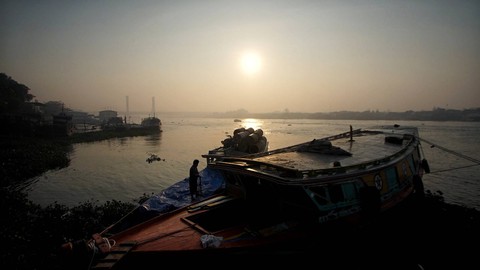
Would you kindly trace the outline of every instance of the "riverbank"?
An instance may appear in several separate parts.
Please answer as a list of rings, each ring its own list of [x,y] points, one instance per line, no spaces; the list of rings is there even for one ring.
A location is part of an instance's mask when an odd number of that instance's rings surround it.
[[[63,168],[68,166],[70,162],[68,154],[72,149],[71,143],[64,139],[53,140],[51,139],[27,137],[17,137],[13,138],[2,138],[0,141],[0,164],[2,164],[0,174],[2,176],[0,183],[0,187],[7,187],[12,185],[19,184],[33,177],[40,175],[49,170],[53,170]]]
[[[314,246],[308,246],[304,255],[310,259],[321,254],[343,254],[357,261],[358,265],[380,265],[374,257],[389,255],[401,256],[394,259],[399,262],[391,262],[394,269],[397,265],[407,266],[420,264],[426,269],[436,269],[442,265],[454,263],[458,266],[466,265],[473,266],[478,264],[474,253],[476,249],[469,249],[478,243],[480,228],[480,212],[474,209],[444,203],[440,195],[428,192],[423,200],[409,200],[398,207],[379,216],[367,225],[351,230],[342,231],[343,228],[325,228],[327,237],[318,240]],[[66,261],[61,252],[60,246],[69,241],[89,239],[93,233],[100,232],[129,212],[139,204],[132,202],[111,201],[101,205],[90,201],[71,208],[56,204],[43,208],[27,200],[22,192],[6,192],[3,188],[0,192],[2,213],[7,216],[2,223],[0,234],[0,264],[3,269],[87,269],[81,264],[72,265],[72,261]],[[322,257],[328,266],[333,258]],[[267,256],[279,256],[274,253]]]
[[[110,130],[82,133],[76,133],[67,137],[30,137],[26,136],[12,137],[0,137],[0,164],[2,164],[0,171],[0,187],[6,187],[21,183],[36,176],[40,175],[49,170],[57,170],[63,168],[68,167],[70,163],[69,155],[75,143],[85,143],[110,139],[126,137],[143,136],[160,133],[161,129],[135,128],[130,129]]]
[[[69,166],[70,162],[69,155],[74,143],[84,143],[114,138],[141,136],[160,133],[160,130],[142,129],[130,130],[116,130],[77,134],[70,137],[50,137],[12,136],[0,137],[0,177],[0,212],[4,217],[0,227],[0,265],[2,269],[63,269],[58,253],[60,245],[66,241],[87,238],[93,233],[101,230],[119,219],[139,204],[135,202],[110,201],[102,204],[91,201],[84,202],[74,207],[69,207],[55,203],[43,208],[27,199],[27,195],[20,188],[24,182],[49,170],[57,170]],[[143,200],[143,196],[138,199]]]
[[[60,254],[60,246],[67,241],[90,238],[91,234],[102,230],[119,219],[138,205],[130,202],[111,201],[101,205],[95,202],[89,201],[70,208],[63,205],[53,204],[43,208],[27,199],[26,194],[18,191],[13,191],[2,188],[0,192],[0,211],[4,215],[0,228],[0,265],[2,269],[65,269]]]
[[[130,137],[139,136],[143,136],[162,133],[161,129],[137,127],[133,128],[127,128],[108,130],[98,131],[94,132],[76,133],[72,134],[67,140],[71,143],[83,143],[104,140],[114,138]]]

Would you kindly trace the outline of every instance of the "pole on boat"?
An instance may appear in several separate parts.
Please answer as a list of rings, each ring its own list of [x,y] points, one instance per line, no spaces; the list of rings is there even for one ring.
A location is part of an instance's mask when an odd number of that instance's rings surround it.
[[[202,177],[200,176],[198,176],[199,182],[199,195],[203,195],[202,186]]]
[[[350,126],[350,140],[348,141],[353,142],[354,141],[353,138],[353,129],[351,124]]]

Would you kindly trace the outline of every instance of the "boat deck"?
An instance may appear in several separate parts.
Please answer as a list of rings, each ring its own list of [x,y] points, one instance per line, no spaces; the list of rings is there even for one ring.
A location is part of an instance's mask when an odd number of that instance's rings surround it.
[[[262,237],[258,236],[258,231],[262,231],[272,230],[275,220],[271,218],[266,210],[261,207],[253,208],[246,207],[244,199],[235,198],[226,196],[219,196],[215,202],[208,203],[208,200],[204,202],[200,202],[201,206],[197,207],[194,205],[182,208],[132,228],[122,233],[116,235],[112,238],[118,243],[135,243],[134,252],[166,252],[189,250],[201,250],[205,248],[202,245],[201,237],[205,235],[215,235],[225,241],[221,244],[225,247],[238,247],[238,241],[245,241],[252,242],[248,245],[254,245],[262,241]],[[252,231],[251,234],[246,230],[247,226]]]
[[[318,170],[332,168],[335,161],[339,161],[342,166],[349,166],[391,156],[402,149],[402,145],[398,145],[384,142],[385,134],[371,134],[363,136],[355,136],[353,142],[347,138],[343,138],[331,141],[333,147],[338,147],[350,153],[352,156],[308,152],[290,151],[281,152],[271,155],[263,156],[252,159],[256,161],[268,163],[299,170]]]
[[[131,252],[136,253],[148,252],[168,255],[173,252],[200,251],[210,251],[213,249],[206,249],[205,243],[201,237],[210,236],[215,236],[221,241],[222,249],[231,249],[261,246],[296,238],[305,233],[303,230],[293,230],[286,234],[279,234],[296,227],[298,223],[294,221],[283,220],[281,215],[272,211],[265,206],[259,206],[253,207],[240,198],[222,196],[226,198],[210,203],[200,202],[202,209],[191,212],[190,209],[196,209],[195,205],[185,207],[148,221],[112,237],[118,244],[114,246],[112,250],[121,249],[121,244],[132,243],[133,247]]]

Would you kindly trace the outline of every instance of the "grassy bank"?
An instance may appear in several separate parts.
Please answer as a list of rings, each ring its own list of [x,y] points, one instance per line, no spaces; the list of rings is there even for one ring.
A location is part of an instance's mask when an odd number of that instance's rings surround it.
[[[97,202],[88,201],[71,208],[58,204],[52,204],[46,207],[42,207],[27,199],[27,195],[16,187],[29,179],[40,175],[49,170],[56,170],[66,167],[70,164],[69,153],[72,149],[74,143],[82,143],[122,137],[142,136],[159,133],[159,131],[140,129],[133,130],[111,131],[79,134],[69,137],[45,138],[22,136],[0,138],[0,194],[0,212],[4,216],[0,225],[0,268],[5,269],[63,269],[64,266],[58,256],[60,246],[67,241],[89,238],[93,233],[101,231],[109,225],[118,220],[136,206],[138,202],[128,202],[112,201],[101,204]],[[143,195],[138,200],[144,200]]]
[[[444,264],[458,261],[458,266],[467,263],[479,264],[473,260],[476,251],[467,247],[476,245],[479,239],[480,213],[473,209],[444,203],[441,196],[429,193],[423,201],[411,200],[394,209],[379,216],[369,224],[345,235],[336,227],[327,239],[319,239],[318,246],[310,247],[308,254],[315,255],[317,251],[325,250],[325,245],[342,247],[344,254],[355,254],[351,248],[358,248],[358,254],[370,254],[378,256],[389,254],[403,254],[402,262],[418,262],[426,269],[436,269]],[[0,190],[1,211],[8,216],[0,228],[0,268],[5,269],[85,269],[64,260],[60,248],[65,242],[91,238],[92,234],[103,230],[129,212],[138,204],[129,202],[111,201],[101,205],[96,202],[86,202],[71,208],[56,204],[43,208],[27,200],[22,192],[7,192]],[[372,257],[363,262],[372,263]]]
[[[101,205],[96,202],[86,202],[70,208],[59,204],[52,204],[44,208],[29,201],[24,193],[16,191],[8,191],[2,188],[0,191],[1,213],[5,215],[0,227],[0,265],[2,269],[66,269],[60,253],[60,246],[67,241],[90,238],[94,232],[99,232],[133,209],[137,204],[130,202],[111,201]]]
[[[138,128],[120,130],[112,130],[84,133],[77,133],[67,137],[45,137],[41,138],[37,137],[4,137],[0,138],[0,164],[2,165],[0,169],[0,187],[6,187],[12,185],[21,183],[29,179],[39,175],[49,170],[55,170],[67,167],[71,163],[68,154],[73,148],[72,144],[79,143],[85,143],[116,138],[140,136],[158,134],[162,131],[157,130]]]
[[[1,177],[0,182],[0,187],[6,187],[15,184],[21,183],[30,178],[40,175],[46,171],[63,168],[68,166],[70,162],[68,155],[73,146],[66,140],[59,140],[43,139],[28,137],[18,137],[16,138],[5,138],[0,141],[0,159],[1,169],[0,173]]]

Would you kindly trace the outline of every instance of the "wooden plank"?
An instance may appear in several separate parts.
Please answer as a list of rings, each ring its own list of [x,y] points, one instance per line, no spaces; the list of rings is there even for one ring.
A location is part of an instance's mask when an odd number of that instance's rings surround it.
[[[124,257],[136,244],[135,242],[124,242],[126,243],[122,243],[117,246],[116,245],[105,258],[99,259],[96,265],[91,268],[93,269],[99,270],[108,269],[112,269],[116,263]]]
[[[203,207],[211,203],[212,203],[224,200],[229,198],[229,196],[221,195],[198,203],[190,206],[188,208],[188,212],[192,212],[200,210]]]

